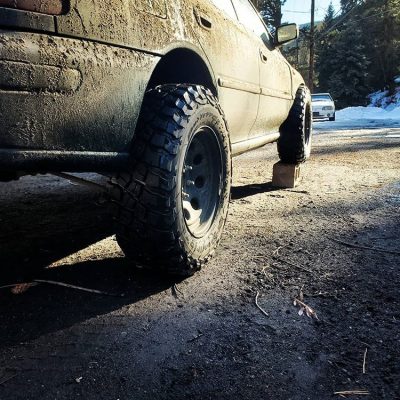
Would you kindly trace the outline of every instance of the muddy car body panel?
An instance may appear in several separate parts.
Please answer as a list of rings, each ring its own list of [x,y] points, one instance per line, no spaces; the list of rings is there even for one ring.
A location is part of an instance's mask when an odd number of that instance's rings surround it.
[[[283,58],[261,20],[251,20],[250,3],[246,0],[233,0],[233,5],[221,7],[221,2],[208,0],[172,1],[159,0],[151,2],[126,0],[115,2],[73,0],[65,8],[62,15],[18,10],[8,7],[0,7],[0,170],[47,170],[94,171],[118,168],[128,161],[131,144],[144,95],[148,88],[167,83],[193,83],[207,87],[217,94],[228,123],[233,152],[237,154],[275,140],[279,137],[278,128],[287,116],[297,89],[304,82]]]

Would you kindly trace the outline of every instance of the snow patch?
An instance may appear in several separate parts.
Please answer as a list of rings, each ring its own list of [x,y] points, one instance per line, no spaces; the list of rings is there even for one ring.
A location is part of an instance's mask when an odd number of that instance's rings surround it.
[[[363,107],[351,107],[336,111],[336,121],[332,122],[323,122],[315,121],[313,122],[314,132],[318,134],[332,130],[342,131],[345,130],[361,130],[363,131],[374,130],[378,128],[392,128],[400,131],[400,106],[390,111],[376,107]],[[395,131],[391,132],[391,136],[385,134],[385,138],[397,138],[399,134]]]
[[[369,107],[379,107],[384,109],[388,111],[391,111],[395,109],[400,106],[400,87],[398,87],[393,95],[389,96],[387,90],[374,92],[368,96],[370,103]]]
[[[373,106],[365,107],[360,106],[358,107],[349,107],[342,110],[336,112],[336,118],[339,120],[369,119],[367,120],[376,119],[400,119],[400,104],[395,108],[389,110],[377,107],[371,107]]]

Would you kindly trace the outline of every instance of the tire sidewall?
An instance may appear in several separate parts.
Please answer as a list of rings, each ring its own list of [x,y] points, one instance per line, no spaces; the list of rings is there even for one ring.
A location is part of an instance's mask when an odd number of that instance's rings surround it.
[[[210,249],[214,248],[220,239],[227,215],[231,184],[231,154],[228,134],[224,120],[218,110],[210,104],[206,104],[195,109],[188,122],[181,140],[181,144],[176,165],[176,186],[175,191],[177,220],[177,230],[180,234],[179,241],[182,248],[189,257],[196,259],[202,258],[210,253]],[[219,204],[215,213],[213,221],[208,231],[201,237],[195,237],[189,230],[186,224],[183,210],[182,193],[183,169],[188,148],[193,138],[200,128],[205,126],[211,128],[214,132],[220,148],[222,169],[221,174],[221,194],[219,198]]]
[[[303,127],[303,131],[304,151],[305,159],[309,158],[311,154],[312,140],[312,106],[310,90],[306,89],[304,101],[305,101],[304,110]],[[307,123],[307,119],[308,117],[309,128],[309,132],[308,141],[307,138],[306,129],[307,129],[306,125]]]
[[[312,131],[312,114],[311,95],[309,89],[302,85],[297,90],[295,99],[290,110],[287,118],[280,128],[280,137],[277,144],[279,156],[283,163],[292,164],[296,164],[304,162],[309,158],[311,153]],[[309,130],[308,141],[306,131],[307,119],[309,124]]]

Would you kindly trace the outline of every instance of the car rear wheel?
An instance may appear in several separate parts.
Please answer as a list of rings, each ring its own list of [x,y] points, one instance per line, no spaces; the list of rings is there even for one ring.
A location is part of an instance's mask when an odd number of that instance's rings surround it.
[[[312,129],[312,115],[311,98],[310,93],[307,87],[301,86],[297,91],[295,99],[287,118],[280,128],[280,137],[277,143],[278,151],[281,161],[290,164],[295,164],[303,162],[309,158],[311,151]]]
[[[329,119],[329,121],[335,121],[335,113],[332,118],[331,116]]]
[[[220,239],[227,215],[231,183],[231,154],[228,132],[222,111],[217,100],[207,88],[193,85],[163,85],[147,92],[132,147],[133,159],[131,169],[114,178],[115,193],[114,200],[117,206],[117,240],[125,254],[138,266],[185,276],[193,274],[210,258]]]

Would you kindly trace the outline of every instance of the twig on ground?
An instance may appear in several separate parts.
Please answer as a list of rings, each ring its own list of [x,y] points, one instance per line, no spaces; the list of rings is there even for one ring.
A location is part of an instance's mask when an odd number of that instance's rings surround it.
[[[12,293],[16,295],[22,294],[32,287],[38,285],[38,283],[34,282],[30,282],[32,283],[21,283],[14,286],[11,290]]]
[[[378,252],[382,252],[391,254],[400,255],[400,252],[398,251],[388,250],[380,248],[373,247],[360,245],[343,241],[333,238],[331,238],[331,240],[338,243],[348,247],[361,249],[374,251]]]
[[[0,289],[9,288],[17,289],[11,291],[15,294],[20,294],[25,292],[29,288],[37,285],[43,283],[55,285],[82,291],[109,296],[116,297],[124,297],[126,294],[114,294],[94,289],[91,289],[56,281],[36,279],[31,282],[11,284],[2,286],[1,285]]]
[[[337,299],[337,294],[333,294],[328,292],[318,292],[316,293],[306,294],[306,297],[318,297],[329,298],[333,298]]]
[[[254,255],[253,254],[252,259],[263,259],[263,260],[267,258],[265,255]]]
[[[288,245],[281,245],[283,246],[278,246],[273,252],[272,254],[275,256],[279,256],[281,254],[279,253],[281,249],[287,246]]]
[[[334,392],[335,395],[338,395],[342,397],[353,395],[367,395],[371,394],[366,390],[362,389],[358,390],[356,390],[340,391]]]
[[[312,274],[312,271],[308,269],[285,260],[278,257],[275,257],[276,260],[280,262],[285,263],[299,270]]]
[[[374,236],[368,238],[374,240],[378,240],[385,239],[383,240],[390,239],[394,239],[398,238],[395,236],[377,236],[373,237]]]
[[[311,193],[305,190],[295,190],[287,189],[284,191],[289,192],[290,192],[302,194],[309,194]]]
[[[2,286],[0,286],[0,289],[13,288],[21,284],[22,283],[17,283],[13,284],[9,284]]]
[[[304,285],[302,285],[299,289],[298,295],[298,299],[301,301],[305,300],[304,299],[304,292],[303,294]]]
[[[367,351],[368,349],[366,348],[364,353],[363,360],[363,374],[367,373],[366,372],[366,363]]]
[[[200,338],[201,337],[205,335],[203,333],[199,333],[199,334],[192,338],[187,341],[188,343],[193,342]]]
[[[172,293],[175,298],[179,298],[178,292],[184,299],[185,297],[182,291],[177,287],[176,282],[171,288]]]
[[[0,381],[0,385],[2,385],[12,379],[18,375],[16,374],[13,375],[3,379]]]
[[[255,299],[255,304],[260,311],[266,316],[269,317],[269,315],[258,303],[259,292],[257,291]]]
[[[18,283],[5,285],[0,287],[0,289],[2,289],[11,288],[11,292],[14,294],[21,294],[28,290],[29,288],[37,285],[38,283],[33,282],[29,282],[27,283]]]
[[[319,320],[317,314],[314,309],[313,309],[298,298],[294,298],[293,305],[295,306],[299,306],[300,308],[298,312],[300,316],[304,314],[304,312],[305,312],[307,316],[311,318],[313,317],[317,320]]]
[[[270,283],[276,284],[276,280],[273,274],[270,272],[267,273],[266,270],[267,269],[271,267],[268,263],[267,265],[262,268],[261,272],[264,276],[267,282]]]
[[[54,281],[50,280],[35,279],[33,282],[50,284],[64,287],[82,291],[103,295],[114,297],[123,297],[126,295],[124,294],[115,294],[102,291],[99,290],[86,288],[62,282]]]

